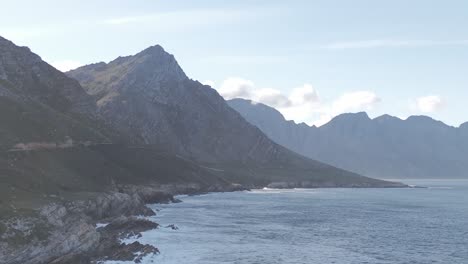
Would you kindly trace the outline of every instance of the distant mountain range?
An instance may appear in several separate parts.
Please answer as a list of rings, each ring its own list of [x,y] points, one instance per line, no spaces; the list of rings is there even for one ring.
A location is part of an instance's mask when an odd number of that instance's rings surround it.
[[[248,121],[259,128],[269,137],[276,142],[302,155],[348,170],[371,177],[392,179],[397,178],[468,178],[468,122],[457,128],[449,126],[426,116],[412,116],[405,120],[386,115],[372,119],[365,113],[343,114],[336,117],[328,123],[320,127],[310,126],[285,120],[281,113],[272,107],[242,99],[234,99],[227,102],[231,107],[237,111]]]

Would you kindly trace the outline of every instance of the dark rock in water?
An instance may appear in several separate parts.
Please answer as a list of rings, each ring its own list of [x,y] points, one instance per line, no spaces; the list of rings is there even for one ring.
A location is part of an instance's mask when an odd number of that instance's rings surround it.
[[[166,226],[166,228],[169,228],[173,230],[179,230],[179,228],[175,225],[173,224],[169,224],[171,225]]]
[[[101,235],[100,242],[94,254],[93,259],[104,260],[133,261],[140,263],[142,258],[150,254],[156,254],[160,252],[156,247],[149,245],[143,245],[139,242],[135,242],[131,244],[125,244],[118,242],[122,239],[133,238],[137,238],[141,237],[141,232],[142,232],[158,228],[158,224],[148,220],[135,217],[119,217],[103,228],[98,230]]]
[[[131,235],[137,234],[146,231],[159,228],[159,224],[148,220],[136,217],[119,217],[109,224],[103,228],[103,232],[114,233],[119,233],[121,238],[127,238]]]
[[[117,246],[112,248],[110,254],[104,260],[125,261],[133,261],[136,263],[141,263],[142,259],[146,256],[153,254],[160,254],[159,249],[151,245],[143,245],[137,241],[130,244],[121,244]]]

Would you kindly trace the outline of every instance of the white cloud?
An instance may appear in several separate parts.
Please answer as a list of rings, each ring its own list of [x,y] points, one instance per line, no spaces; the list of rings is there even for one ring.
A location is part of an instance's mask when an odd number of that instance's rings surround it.
[[[52,66],[61,71],[64,72],[74,69],[75,69],[83,65],[81,62],[72,60],[64,60],[62,61],[55,61],[51,63]]]
[[[291,101],[292,101],[294,105],[298,105],[308,103],[314,103],[319,102],[319,96],[317,91],[309,84],[304,84],[303,86],[293,89],[293,90],[289,97]]]
[[[449,40],[445,41],[425,40],[393,40],[378,39],[374,40],[353,41],[337,42],[333,43],[323,46],[323,48],[328,49],[340,50],[345,49],[357,49],[376,48],[409,47],[420,47],[443,46],[459,46],[468,45],[468,40]]]
[[[416,99],[416,104],[417,110],[423,113],[432,113],[437,111],[443,108],[445,104],[443,100],[440,96],[436,95],[431,95],[429,96],[421,97]]]
[[[218,90],[219,93],[227,100],[237,98],[252,99],[252,93],[256,88],[253,82],[245,79],[234,77],[225,80],[221,86]]]
[[[346,112],[358,111],[367,110],[371,110],[375,104],[382,100],[373,92],[369,91],[357,91],[353,92],[347,93],[344,94],[332,103],[332,114],[338,114]]]
[[[261,103],[274,107],[282,108],[285,107],[291,107],[292,103],[288,97],[284,95],[278,90],[273,89],[269,88],[264,88],[266,89],[261,89],[254,91],[253,95],[253,99],[257,102],[261,102]]]
[[[318,120],[315,120],[314,124],[318,126],[328,123],[332,119],[337,116],[343,113],[366,111],[372,110],[382,100],[374,92],[368,91],[355,91],[353,92],[345,93],[335,100],[330,104],[321,109],[321,113]]]
[[[303,122],[320,126],[328,122],[334,117],[342,113],[372,110],[381,100],[374,92],[368,91],[357,91],[346,93],[331,102],[322,102],[317,91],[312,85],[308,84],[292,89],[291,93],[285,94],[279,90],[270,88],[257,88],[252,81],[240,78],[227,78],[218,90],[225,99],[242,98],[265,104],[275,108],[282,113],[287,120],[293,120],[297,122]]]

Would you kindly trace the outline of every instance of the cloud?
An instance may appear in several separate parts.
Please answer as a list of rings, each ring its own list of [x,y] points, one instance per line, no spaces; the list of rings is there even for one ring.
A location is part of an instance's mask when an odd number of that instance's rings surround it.
[[[320,114],[318,119],[314,121],[314,125],[320,126],[325,124],[332,120],[335,117],[343,113],[355,112],[366,111],[372,110],[377,104],[381,102],[381,98],[377,96],[378,95],[371,91],[355,91],[353,92],[349,92],[342,95],[336,99],[330,104],[325,106],[320,110]]]
[[[227,100],[237,98],[252,99],[252,93],[256,88],[253,82],[245,79],[234,77],[225,80],[221,86],[218,90],[219,93]]]
[[[319,101],[319,96],[317,91],[309,84],[304,84],[303,86],[293,89],[293,90],[289,97],[291,101],[292,101],[294,105],[298,105],[308,103],[315,103]]]
[[[369,91],[354,91],[356,92],[345,93],[332,103],[332,114],[338,114],[346,112],[355,111],[370,110],[378,103],[382,100],[373,92]]]
[[[354,49],[382,48],[388,48],[411,47],[420,47],[443,46],[461,46],[468,45],[468,40],[450,40],[446,41],[424,40],[393,40],[377,39],[375,40],[352,41],[342,42],[337,42],[333,43],[323,46],[323,48],[335,50]]]
[[[83,65],[81,62],[72,60],[64,60],[62,61],[55,61],[51,63],[52,66],[61,71],[64,72],[74,69],[75,69]]]
[[[266,89],[260,89],[254,92],[253,95],[253,99],[257,102],[258,102],[274,107],[282,108],[283,107],[291,107],[292,103],[288,97],[284,95],[279,91],[274,89],[268,88],[264,88]]]
[[[286,108],[293,107],[317,101],[319,100],[318,95],[311,85],[307,84],[301,87],[294,89],[290,95],[285,95],[279,90],[271,88],[259,88],[250,80],[236,77],[232,77],[225,80],[217,91],[227,100],[235,98],[241,98],[251,100],[277,108]]]
[[[417,110],[423,113],[432,113],[438,111],[443,108],[445,104],[443,100],[440,96],[436,95],[431,95],[429,96],[421,97],[416,99],[416,104]]]
[[[322,125],[328,122],[334,117],[342,113],[372,110],[381,100],[374,92],[368,91],[355,91],[343,94],[336,99],[329,102],[322,101],[316,89],[311,84],[305,84],[299,87],[292,89],[290,93],[286,94],[277,89],[267,88],[258,88],[252,81],[241,78],[227,78],[218,90],[218,91],[225,99],[242,98],[251,100],[255,102],[262,103],[275,108],[282,113],[287,120],[293,120],[297,122],[305,122],[311,125]]]

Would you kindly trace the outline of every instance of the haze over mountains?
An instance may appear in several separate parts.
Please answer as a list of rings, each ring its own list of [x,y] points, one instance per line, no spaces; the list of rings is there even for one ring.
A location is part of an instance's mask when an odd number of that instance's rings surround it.
[[[411,116],[406,121],[386,114],[371,120],[366,113],[346,114],[339,115],[328,123],[320,127],[311,127],[305,124],[297,124],[292,121],[286,121],[279,111],[266,105],[242,99],[228,100],[229,105],[238,111],[250,122],[262,130],[265,134],[278,143],[290,149],[306,156],[335,166],[371,177],[382,178],[468,178],[468,122],[458,128],[450,126],[425,116]]]

